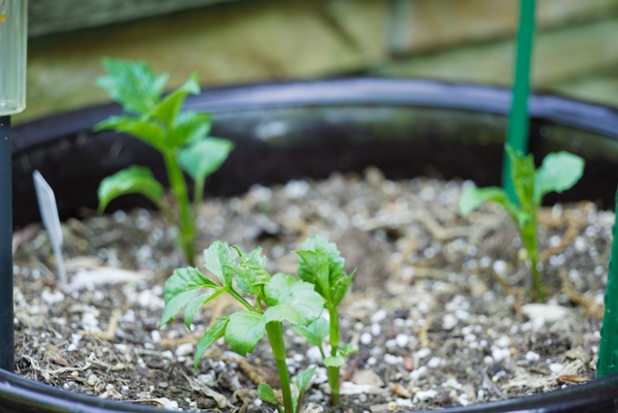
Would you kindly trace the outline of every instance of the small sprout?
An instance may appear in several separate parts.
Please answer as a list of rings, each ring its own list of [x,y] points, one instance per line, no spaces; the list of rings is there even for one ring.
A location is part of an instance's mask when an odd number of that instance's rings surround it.
[[[460,214],[464,217],[486,202],[493,202],[501,205],[513,220],[516,225],[526,249],[531,268],[533,283],[532,298],[538,300],[545,300],[546,290],[542,283],[538,267],[537,224],[543,197],[550,192],[562,192],[572,187],[582,177],[584,166],[584,160],[578,156],[565,152],[551,153],[545,157],[540,168],[535,171],[534,162],[532,155],[525,156],[507,145],[506,150],[512,166],[511,175],[517,198],[517,202],[512,202],[506,191],[497,187],[473,188],[463,191],[460,198],[459,205]]]
[[[278,406],[279,402],[276,398],[274,391],[272,387],[266,384],[260,384],[258,387],[258,397],[263,400],[276,406]]]
[[[314,286],[291,275],[279,273],[271,276],[264,267],[266,260],[259,248],[245,254],[237,247],[231,247],[217,240],[204,252],[205,268],[218,278],[218,284],[193,267],[178,269],[166,280],[164,296],[165,306],[159,327],[169,322],[184,308],[185,324],[189,327],[201,306],[225,293],[237,300],[245,309],[217,319],[198,342],[193,366],[197,371],[199,359],[211,344],[223,337],[234,351],[243,356],[252,352],[264,336],[268,337],[280,377],[283,400],[282,406],[277,400],[273,389],[266,385],[259,385],[259,397],[265,401],[274,404],[280,413],[299,413],[303,396],[315,372],[315,367],[299,373],[296,380],[297,396],[293,396],[286,361],[283,322],[299,327],[309,328],[322,315],[325,299],[315,291]],[[254,297],[250,302],[242,293]],[[207,289],[209,294],[198,294]],[[232,256],[232,251],[236,252],[237,257]]]
[[[108,91],[111,98],[123,106],[125,114],[111,117],[95,125],[95,131],[110,129],[134,136],[158,150],[163,156],[175,205],[167,205],[162,184],[158,182],[147,167],[131,166],[104,179],[98,188],[99,210],[103,211],[111,201],[122,195],[134,193],[143,195],[165,214],[169,221],[179,228],[178,242],[190,266],[194,264],[194,243],[197,233],[194,221],[203,196],[205,179],[219,168],[227,158],[234,145],[228,140],[210,137],[211,116],[208,112],[180,111],[188,94],[200,94],[200,89],[194,74],[178,88],[164,97],[163,92],[168,79],[168,74],[156,76],[150,66],[143,62],[135,62],[106,58],[102,62],[109,75],[97,79],[97,85]],[[190,205],[188,189],[183,172],[189,175],[194,181],[193,206]]]
[[[345,260],[341,256],[337,246],[320,236],[312,236],[307,239],[300,250],[296,252],[300,259],[298,271],[300,278],[314,285],[316,290],[325,300],[325,306],[329,314],[329,321],[320,318],[308,326],[297,326],[292,329],[311,343],[319,348],[323,358],[323,362],[326,367],[329,384],[331,388],[331,405],[335,406],[339,404],[340,380],[340,368],[345,365],[345,356],[356,351],[352,345],[348,343],[340,347],[339,317],[337,311],[337,307],[350,287],[355,271],[348,275],[344,270]],[[326,356],[322,343],[328,334],[331,347],[331,353]]]

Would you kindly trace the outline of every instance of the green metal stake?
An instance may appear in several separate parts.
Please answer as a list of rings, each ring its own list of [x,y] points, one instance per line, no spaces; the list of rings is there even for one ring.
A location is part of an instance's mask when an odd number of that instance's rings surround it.
[[[535,24],[535,0],[520,0],[520,11],[519,28],[517,36],[517,42],[516,63],[514,76],[513,97],[509,118],[507,138],[507,144],[522,154],[526,154],[528,150],[528,98],[530,86],[530,74]],[[514,190],[511,174],[511,165],[505,151],[503,158],[502,186],[509,195],[511,201],[518,203]]]
[[[601,330],[601,339],[597,367],[597,377],[601,377],[613,373],[618,372],[618,189],[616,195],[616,217],[613,229],[613,242],[609,265],[608,279],[605,296],[605,306],[603,322]]]

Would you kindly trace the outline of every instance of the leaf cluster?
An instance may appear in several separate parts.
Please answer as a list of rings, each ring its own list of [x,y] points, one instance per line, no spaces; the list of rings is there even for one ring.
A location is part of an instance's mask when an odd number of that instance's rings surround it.
[[[347,292],[355,273],[355,271],[348,275],[344,270],[345,259],[341,255],[335,243],[332,243],[323,237],[316,235],[307,239],[302,246],[296,253],[300,258],[298,272],[300,278],[316,286],[316,291],[326,299],[326,308],[336,307],[341,301]]]
[[[204,253],[206,269],[218,278],[219,283],[213,281],[193,266],[175,270],[166,282],[164,295],[165,307],[159,327],[169,322],[181,309],[185,308],[184,315],[185,324],[189,329],[193,319],[200,307],[224,293],[229,294],[240,302],[246,309],[218,319],[199,341],[195,358],[195,368],[203,352],[215,341],[224,336],[234,351],[243,356],[252,352],[257,344],[264,336],[266,324],[273,321],[286,321],[294,325],[307,326],[321,315],[325,301],[314,289],[313,285],[281,272],[271,276],[264,267],[266,260],[259,248],[247,253],[242,252],[238,247],[230,247],[223,242],[215,241]],[[251,303],[241,296],[239,290],[255,297],[255,304]],[[237,258],[232,255],[232,250],[237,252]],[[204,289],[208,293],[200,294]],[[266,309],[261,308],[264,303]]]
[[[296,385],[298,396],[293,399],[293,412],[300,413],[301,402],[305,392],[309,386],[314,375],[317,367],[313,366],[298,373],[296,377]],[[260,384],[258,387],[258,397],[263,400],[276,406],[279,413],[282,412],[279,402],[272,387],[266,384]]]
[[[300,278],[314,285],[316,290],[325,300],[325,308],[329,310],[330,321],[320,318],[308,326],[297,326],[292,329],[310,343],[318,347],[322,353],[325,366],[338,368],[345,364],[345,356],[356,351],[352,345],[348,343],[339,348],[339,335],[336,309],[349,289],[356,270],[346,275],[344,268],[345,260],[341,255],[335,243],[330,242],[322,236],[316,235],[307,239],[299,250],[294,252],[299,256],[298,274]],[[330,334],[332,353],[327,357],[323,350],[323,342]]]
[[[325,299],[316,292],[313,285],[288,274],[278,273],[271,276],[265,268],[266,259],[258,248],[246,254],[238,247],[231,247],[220,241],[216,241],[204,252],[205,268],[217,278],[218,283],[209,278],[196,268],[190,267],[175,270],[166,282],[164,296],[165,306],[159,327],[172,320],[178,312],[184,308],[184,323],[189,328],[200,307],[222,294],[229,294],[244,306],[245,310],[236,311],[228,316],[217,318],[214,324],[205,333],[198,342],[193,366],[197,369],[199,360],[209,346],[219,339],[224,338],[235,352],[243,356],[252,352],[267,332],[276,360],[282,360],[285,364],[285,347],[279,347],[271,343],[283,342],[282,330],[276,327],[284,321],[295,326],[306,327],[320,317],[324,308]],[[297,378],[298,397],[288,404],[296,411],[303,394],[316,368],[314,368],[299,374]],[[261,398],[278,406],[272,388],[262,384],[259,390]],[[287,368],[283,368],[282,387],[287,381]],[[242,293],[253,298],[251,303]],[[271,337],[272,333],[279,337]]]
[[[509,215],[515,223],[521,236],[530,260],[536,298],[543,299],[545,294],[541,284],[537,266],[537,258],[538,252],[536,234],[538,215],[544,196],[551,192],[562,192],[569,189],[581,178],[584,168],[584,160],[578,156],[564,151],[549,154],[544,158],[540,167],[536,170],[532,154],[526,156],[507,145],[505,148],[511,164],[511,176],[517,200],[511,200],[508,194],[504,189],[497,187],[471,188],[462,192],[459,202],[459,208],[461,216],[466,216],[485,202],[492,202],[501,206]]]
[[[109,129],[128,134],[146,143],[159,151],[165,159],[168,175],[181,217],[176,221],[164,204],[165,189],[148,168],[135,165],[120,171],[104,179],[98,188],[99,210],[103,211],[113,199],[126,194],[135,193],[143,195],[167,214],[180,229],[184,236],[191,241],[191,227],[186,186],[180,169],[194,180],[196,187],[194,197],[197,202],[201,201],[204,180],[221,166],[232,149],[234,144],[227,140],[208,136],[212,121],[210,113],[187,110],[181,111],[188,94],[200,94],[200,88],[195,74],[189,77],[181,86],[164,96],[163,92],[169,76],[165,74],[157,76],[147,63],[105,58],[102,63],[109,74],[97,79],[96,84],[107,91],[112,99],[122,105],[125,114],[111,117],[96,124],[94,130],[99,131]]]
[[[463,192],[459,202],[459,208],[462,216],[466,216],[485,202],[493,202],[501,205],[521,229],[530,219],[536,219],[535,214],[540,208],[544,196],[551,192],[562,192],[571,188],[582,177],[584,166],[584,160],[578,156],[563,151],[546,155],[539,169],[535,169],[533,156],[530,154],[526,156],[506,145],[506,151],[511,163],[511,177],[514,185],[517,201],[512,201],[504,189],[497,187],[471,188]]]

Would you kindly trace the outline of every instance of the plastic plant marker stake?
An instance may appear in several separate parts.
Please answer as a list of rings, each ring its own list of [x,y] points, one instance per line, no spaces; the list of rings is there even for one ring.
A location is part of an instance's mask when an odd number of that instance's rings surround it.
[[[49,235],[56,261],[59,280],[61,284],[67,284],[67,276],[62,255],[62,251],[63,239],[56,201],[53,190],[38,171],[34,171],[33,176],[39,207],[43,223]]]
[[[618,189],[616,195],[616,216],[613,228],[613,242],[610,257],[608,279],[604,301],[605,303],[603,322],[601,330],[601,339],[597,364],[597,377],[602,377],[613,373],[618,372]]]
[[[10,116],[0,116],[0,369],[12,372],[14,368],[14,326],[13,281],[12,240],[13,227],[12,222],[12,147],[10,135]]]
[[[535,25],[535,0],[520,0],[520,11],[519,28],[517,36],[517,47],[515,63],[514,79],[511,108],[509,116],[507,139],[507,144],[522,154],[526,154],[528,150],[528,131],[529,127],[528,110],[528,100],[530,85],[530,70],[532,58],[533,40]],[[517,202],[511,175],[511,165],[505,151],[503,159],[502,186],[508,194],[511,201]]]

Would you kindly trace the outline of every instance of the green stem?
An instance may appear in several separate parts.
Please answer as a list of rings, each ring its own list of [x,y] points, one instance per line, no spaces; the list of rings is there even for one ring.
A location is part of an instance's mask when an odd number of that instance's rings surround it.
[[[330,333],[331,357],[337,357],[340,338],[339,331],[339,321],[336,307],[333,306],[328,308],[330,321]],[[339,404],[340,380],[339,367],[327,367],[327,375],[330,387],[331,387],[331,406],[336,406]]]
[[[509,119],[507,142],[511,147],[525,155],[528,148],[528,98],[530,86],[530,70],[532,58],[533,40],[535,25],[535,0],[520,0],[520,13],[519,28],[517,36],[517,46],[515,70],[514,74],[513,97]],[[509,195],[510,201],[517,202],[511,175],[511,166],[506,152],[503,157],[503,164],[502,185]]]
[[[613,373],[618,372],[618,189],[616,195],[616,217],[613,229],[613,241],[609,265],[608,279],[605,296],[605,306],[603,322],[601,330],[601,339],[597,367],[597,377],[601,377]]]
[[[323,349],[322,345],[321,345],[318,347],[321,354],[322,359],[325,359],[326,357],[325,353]]]
[[[534,297],[535,301],[544,301],[546,296],[546,291],[542,283],[541,275],[538,269],[538,259],[536,251],[536,240],[534,248],[536,253],[531,254],[530,258],[530,262],[532,274],[534,290]]]
[[[199,180],[196,182],[194,182],[194,186],[193,213],[193,217],[197,217],[199,213],[199,208],[203,199],[205,180]]]
[[[297,401],[295,413],[300,413],[302,405],[302,403],[301,403],[304,397],[305,391],[305,390],[299,392]]]
[[[233,297],[249,310],[252,311],[261,313],[261,308],[257,309],[249,303],[246,299],[233,289],[233,288],[229,287],[227,291]]]
[[[195,266],[195,262],[194,243],[196,234],[194,224],[192,219],[186,182],[177,161],[175,152],[164,154],[164,158],[172,192],[177,200],[180,214],[180,227],[179,242],[185,254],[187,261],[190,266]]]
[[[533,211],[529,220],[524,226],[522,230],[522,236],[525,247],[527,251],[530,264],[533,283],[533,290],[532,294],[535,301],[543,301],[546,295],[546,291],[542,283],[541,275],[538,269],[538,248],[536,232],[537,211]]]
[[[275,360],[281,383],[281,389],[283,397],[284,407],[284,413],[294,413],[293,404],[293,396],[292,396],[290,380],[287,368],[286,359],[286,350],[282,323],[278,321],[272,321],[266,324],[266,330]]]

